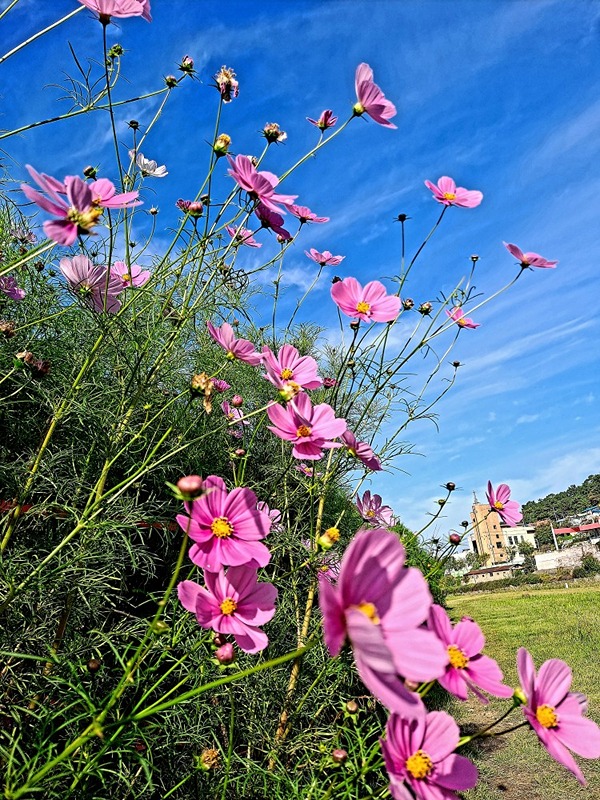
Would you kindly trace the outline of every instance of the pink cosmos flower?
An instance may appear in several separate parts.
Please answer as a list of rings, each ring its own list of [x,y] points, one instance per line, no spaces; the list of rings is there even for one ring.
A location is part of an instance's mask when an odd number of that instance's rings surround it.
[[[336,283],[331,286],[331,297],[341,310],[347,316],[369,322],[390,322],[396,318],[400,310],[402,302],[399,297],[392,295],[387,295],[385,287],[378,281],[372,281],[366,284],[363,288],[356,278],[348,277]]]
[[[303,462],[295,466],[296,471],[301,472],[305,477],[314,478],[312,477],[318,478],[322,477],[324,473],[315,470],[313,466],[310,466]]]
[[[312,247],[309,251],[305,251],[305,255],[309,258],[314,261],[322,267],[327,266],[337,266],[344,260],[345,256],[338,255],[334,256],[331,252],[326,250],[321,253]]]
[[[238,566],[244,564],[264,567],[270,560],[270,551],[260,540],[266,537],[271,527],[271,519],[257,508],[256,494],[247,488],[238,487],[228,492],[222,477],[208,476],[203,483],[204,494],[193,501],[184,503],[187,515],[181,514],[176,517],[178,523],[195,543],[190,549],[189,555],[192,562],[203,569],[215,572],[227,565]]]
[[[446,310],[447,316],[451,318],[459,327],[464,328],[476,329],[481,325],[474,322],[471,318],[465,317],[462,309],[458,307],[454,307],[452,311]]]
[[[242,411],[238,408],[231,406],[228,401],[223,401],[221,404],[221,408],[226,418],[231,422],[240,422],[238,424],[249,425],[249,421],[241,418],[244,416]]]
[[[262,247],[262,244],[255,240],[252,231],[243,227],[237,228],[230,226],[226,226],[226,231],[234,241],[233,242],[234,245],[244,245],[249,247],[258,248]]]
[[[263,356],[255,350],[254,346],[250,341],[243,339],[239,339],[235,337],[232,326],[227,323],[223,323],[219,329],[207,320],[207,327],[210,335],[227,353],[227,357],[231,360],[238,359],[253,366],[261,364]]]
[[[177,586],[179,600],[186,609],[194,614],[202,627],[224,634],[232,634],[239,648],[249,653],[255,653],[265,648],[268,644],[268,636],[258,628],[271,620],[275,612],[274,604],[277,597],[277,590],[271,583],[257,583],[257,571],[247,566],[231,566],[227,571],[212,572],[204,571],[205,589],[192,580],[181,581]]]
[[[419,706],[414,712],[391,715],[386,726],[386,739],[380,741],[386,767],[390,780],[390,794],[397,800],[450,800],[457,797],[454,791],[463,791],[476,786],[478,775],[477,770],[470,760],[454,753],[460,738],[460,731],[455,721],[448,713],[441,711],[427,712],[424,706]]]
[[[322,224],[330,221],[330,218],[324,217],[319,217],[307,207],[296,205],[290,205],[288,211],[299,219],[301,224],[310,223]]]
[[[382,469],[381,463],[370,446],[367,442],[359,442],[351,431],[347,430],[341,437],[342,441],[348,449],[349,453],[360,460],[365,466],[374,471],[378,471]]]
[[[323,384],[325,388],[332,388],[336,386],[338,382],[337,381],[337,380],[331,377],[326,376],[323,380]]]
[[[121,303],[117,298],[123,289],[123,283],[111,275],[107,278],[107,271],[105,266],[95,266],[86,256],[76,255],[72,259],[66,258],[61,259],[59,266],[61,271],[69,283],[72,291],[95,310],[101,312],[105,311],[112,314],[118,313]]]
[[[478,206],[482,201],[483,196],[482,192],[475,190],[468,190],[462,187],[457,187],[455,181],[449,177],[443,176],[438,181],[437,186],[428,180],[423,183],[431,190],[436,201],[446,206],[455,206],[471,208]]]
[[[276,357],[267,345],[262,347],[263,363],[266,369],[266,373],[264,377],[279,389],[285,389],[291,382],[302,389],[314,389],[319,387],[324,383],[319,375],[317,362],[310,356],[301,356],[296,348],[289,344],[284,344]]]
[[[467,690],[471,689],[476,696],[484,703],[488,702],[478,689],[483,690],[494,696],[504,698],[512,697],[513,689],[503,684],[503,674],[496,662],[481,653],[485,644],[485,638],[478,624],[466,616],[453,627],[446,611],[440,605],[433,605],[430,613],[429,626],[446,647],[449,659],[445,674],[438,678],[438,682],[449,692],[462,700],[467,700]]]
[[[271,530],[275,531],[275,532],[283,530],[282,519],[283,519],[281,510],[273,508],[271,509],[266,502],[262,501],[257,503],[257,509],[263,513],[267,514],[271,520],[272,524]]]
[[[261,223],[261,227],[271,230],[280,237],[285,240],[291,240],[292,236],[291,233],[282,227],[284,221],[281,215],[272,211],[261,203],[259,203],[255,210],[255,214],[259,219]]]
[[[214,378],[212,379],[213,387],[216,391],[220,392],[224,392],[231,388],[231,385],[225,381],[221,379]]]
[[[0,278],[0,291],[11,299],[17,301],[21,301],[26,295],[26,291],[18,287],[16,280],[13,276],[4,276]]]
[[[412,681],[434,680],[443,674],[448,660],[445,648],[432,631],[421,626],[428,617],[432,601],[427,583],[419,570],[405,567],[405,549],[394,533],[381,529],[371,530],[361,529],[343,554],[338,581],[335,587],[325,581],[320,581],[320,605],[323,616],[324,639],[332,657],[338,655],[345,641],[349,640],[361,680],[373,694],[392,711],[402,712],[421,703],[418,696],[408,690],[399,675]]]
[[[274,403],[266,409],[272,425],[267,427],[279,438],[295,443],[291,454],[296,458],[301,459],[314,460],[322,458],[324,449],[338,448],[342,445],[331,440],[342,435],[346,429],[346,421],[341,418],[336,418],[334,410],[328,404],[324,403],[313,406],[309,397],[305,393],[301,393],[289,401],[285,407]]]
[[[377,494],[371,495],[370,490],[366,490],[361,498],[357,497],[355,502],[358,511],[363,520],[377,526],[391,527],[395,524],[393,511],[391,507],[383,504],[381,496]]]
[[[123,18],[135,16],[141,16],[146,20],[150,22],[152,18],[150,14],[150,0],[78,0],[84,5],[99,14],[100,18],[114,16],[119,18]]]
[[[354,114],[359,117],[366,112],[376,123],[395,130],[397,126],[388,121],[397,114],[396,108],[392,102],[386,99],[379,86],[373,82],[373,71],[367,63],[361,63],[357,68],[355,78],[355,85],[357,101],[353,108]]]
[[[327,109],[322,112],[320,116],[317,120],[310,118],[306,118],[311,124],[317,127],[322,131],[324,131],[329,128],[334,127],[338,120],[338,117],[333,115],[333,110]]]
[[[510,526],[515,526],[522,518],[522,514],[520,511],[520,504],[515,501],[510,501],[510,487],[505,484],[500,484],[495,491],[490,481],[488,481],[487,492],[487,498],[491,509],[497,512],[504,523]]]
[[[293,203],[297,196],[279,194],[274,191],[279,182],[277,176],[270,172],[257,170],[249,157],[245,155],[238,155],[234,158],[227,156],[231,168],[228,173],[242,189],[248,192],[252,199],[261,203],[272,211],[276,212],[285,211],[281,206],[287,206]]]
[[[113,264],[110,270],[112,276],[121,282],[123,288],[132,287],[142,287],[149,279],[152,273],[148,270],[144,270],[140,265],[134,264],[128,268],[125,262],[119,261]]]
[[[43,227],[45,234],[59,244],[70,246],[79,235],[89,233],[94,226],[98,224],[105,208],[122,208],[135,206],[140,204],[137,191],[117,195],[114,185],[106,179],[101,179],[88,184],[77,176],[67,176],[62,184],[57,179],[47,175],[38,173],[28,164],[27,169],[35,182],[48,194],[49,198],[26,184],[21,184],[21,188],[27,198],[59,219],[44,222]]]
[[[587,700],[584,695],[569,691],[572,680],[572,671],[566,663],[558,659],[552,659],[543,663],[537,675],[532,657],[525,648],[519,648],[517,656],[517,667],[519,678],[526,702],[522,709],[525,717],[550,755],[558,762],[574,774],[582,785],[586,785],[585,779],[570,750],[585,758],[600,758],[600,729],[593,721],[583,716],[587,709]]]
[[[532,267],[543,268],[553,268],[560,262],[556,261],[549,261],[542,256],[534,252],[528,252],[524,253],[521,249],[514,244],[503,242],[504,245],[513,256],[519,261],[522,268]]]

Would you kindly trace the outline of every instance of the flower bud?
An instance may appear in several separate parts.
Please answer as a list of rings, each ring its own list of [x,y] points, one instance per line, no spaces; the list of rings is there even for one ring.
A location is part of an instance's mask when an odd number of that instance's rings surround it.
[[[336,386],[337,385],[337,381],[333,378],[329,377],[325,377],[323,380],[323,384],[325,388],[331,388]]]
[[[185,499],[193,500],[201,495],[203,491],[203,480],[201,476],[197,475],[189,475],[181,478],[177,483],[177,487]]]
[[[149,209],[149,214],[153,216],[155,216],[159,213],[159,209],[156,207],[154,206]]]
[[[120,44],[116,43],[109,50],[107,54],[108,58],[113,59],[124,55],[124,48]]]
[[[246,454],[246,450],[242,448],[237,448],[234,452],[235,457],[241,458],[245,456]]]
[[[223,645],[227,643],[227,639],[225,635],[221,633],[215,633],[213,637],[213,645],[218,648],[222,647]]]
[[[479,259],[479,256],[475,254],[474,254],[470,256],[470,258],[474,265]]]
[[[203,203],[199,201],[195,202],[191,202],[188,208],[188,213],[194,218],[198,218],[202,216],[203,210]]]
[[[359,710],[359,707],[355,700],[349,700],[351,701],[347,701],[346,706],[345,704],[346,711],[350,714],[357,714]]]
[[[447,482],[445,486],[446,489],[450,492],[454,491],[456,488],[456,484],[452,482]]]
[[[324,550],[329,550],[338,541],[340,537],[340,533],[339,529],[335,527],[331,527],[326,530],[318,539],[318,543],[322,548]]]
[[[457,361],[453,361],[455,362],[452,362],[452,366],[456,369],[460,367],[461,366],[461,362]]]
[[[97,168],[91,165],[89,165],[84,168],[83,173],[84,177],[94,180],[97,178]]]
[[[411,310],[414,306],[414,300],[410,298],[406,298],[406,299],[402,301],[402,306],[404,310]]]
[[[133,130],[137,131],[139,128],[139,123],[137,120],[133,119],[128,122],[128,127]]]
[[[220,664],[227,665],[231,663],[235,660],[235,652],[234,647],[232,643],[225,643],[217,649],[214,655]]]
[[[446,503],[446,499],[442,498],[439,498],[437,502],[440,507],[444,506]]]
[[[334,276],[331,281],[332,284],[335,284],[342,281],[342,278],[338,276]]]
[[[421,304],[418,308],[418,312],[425,316],[430,314],[432,310],[432,305],[430,302],[426,302]]]
[[[243,402],[243,397],[238,394],[237,394],[232,397],[231,401],[231,405],[236,408],[238,408],[242,406],[244,401]]]
[[[219,157],[223,156],[227,154],[231,143],[231,138],[229,135],[222,133],[216,138],[213,148],[214,153]]]
[[[466,521],[462,521],[461,524],[462,527],[467,528],[469,527],[469,522],[465,520]]]
[[[449,536],[449,542],[453,545],[455,546],[461,543],[461,535],[455,532],[451,532]]]
[[[360,325],[360,320],[352,320],[354,321],[350,322],[350,327],[353,331],[357,331],[359,329]]]
[[[341,748],[337,748],[332,751],[331,756],[333,761],[338,764],[344,763],[347,759],[348,755],[347,751]]]
[[[513,697],[513,702],[515,706],[523,705],[527,703],[527,698],[523,690],[519,687],[514,690]]]
[[[401,213],[397,215],[397,221],[403,223],[409,218],[405,213]]]
[[[87,663],[87,668],[90,673],[96,673],[100,669],[102,665],[102,661],[96,658],[91,658]]]
[[[194,61],[189,55],[185,55],[182,59],[179,65],[179,70],[185,73],[190,74],[194,73]]]
[[[173,75],[167,75],[169,76],[165,76],[165,85],[169,88],[174,88],[176,87],[178,82],[176,77]]]

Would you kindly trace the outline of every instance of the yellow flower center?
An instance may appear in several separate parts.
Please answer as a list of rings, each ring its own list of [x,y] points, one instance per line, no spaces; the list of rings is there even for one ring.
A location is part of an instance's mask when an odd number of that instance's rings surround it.
[[[377,610],[374,604],[369,602],[364,602],[355,607],[364,614],[376,625],[380,623],[380,619],[377,614]]]
[[[458,669],[463,669],[467,666],[469,659],[464,653],[464,652],[454,645],[450,645],[447,649],[448,654],[450,663],[451,666]]]
[[[228,351],[226,354],[226,358],[230,360],[235,360],[236,356],[235,355],[232,351]]]
[[[85,230],[88,230],[95,226],[103,213],[103,208],[98,206],[92,207],[86,212],[82,212],[74,208],[70,208],[67,213],[67,218],[79,227]]]
[[[456,323],[461,327],[465,327],[466,324],[464,318],[461,317],[456,320]]]
[[[375,516],[375,512],[373,509],[369,509],[366,513],[366,516],[370,518],[376,517]]]
[[[234,531],[234,528],[226,517],[219,517],[214,519],[210,527],[214,535],[218,538],[226,538],[232,535]]]
[[[311,428],[305,425],[300,425],[297,430],[297,436],[300,437],[309,437],[311,433]]]
[[[449,201],[452,201],[456,199],[456,194],[451,192],[445,192],[443,196],[445,197],[443,198]]]
[[[355,105],[354,103],[353,109],[354,113],[359,116],[365,113],[365,109],[363,105],[359,102],[358,101]]]
[[[225,598],[220,605],[220,609],[223,615],[230,615],[234,613],[237,607],[237,603],[231,598]]]
[[[431,757],[421,750],[419,750],[408,758],[405,764],[407,770],[413,778],[422,779],[426,778],[431,772],[433,768],[433,763]]]
[[[123,273],[125,274],[121,275],[121,279],[125,282],[129,282],[131,279],[131,274],[129,273]]]
[[[371,305],[368,303],[364,301],[359,301],[356,307],[357,312],[366,314],[370,311]]]
[[[545,728],[556,728],[558,724],[558,718],[553,707],[546,705],[540,705],[536,711],[536,717],[539,723]]]
[[[294,374],[292,370],[288,368],[286,368],[281,371],[280,377],[284,380],[289,380],[294,377],[293,376]]]
[[[331,527],[326,530],[324,534],[327,538],[333,542],[337,542],[340,537],[340,533],[339,529],[335,527]]]
[[[494,508],[500,510],[504,508],[504,505],[501,501],[497,500],[496,500],[494,504]]]

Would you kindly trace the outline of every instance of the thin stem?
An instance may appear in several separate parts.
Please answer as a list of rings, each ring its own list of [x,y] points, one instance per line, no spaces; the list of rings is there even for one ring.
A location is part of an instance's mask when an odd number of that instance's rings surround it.
[[[226,800],[227,790],[231,768],[231,761],[233,752],[235,717],[235,705],[233,688],[229,685],[230,711],[229,736],[226,769],[223,783],[223,787],[221,796],[221,800]]]
[[[0,20],[13,8],[15,7],[20,0],[12,0],[9,4],[4,10],[4,11],[0,12]]]
[[[61,24],[74,16],[84,10],[85,6],[82,5],[50,25],[27,39],[0,58],[0,64],[1,64],[13,55],[31,43],[60,25]],[[14,3],[3,12],[2,17],[15,4]]]

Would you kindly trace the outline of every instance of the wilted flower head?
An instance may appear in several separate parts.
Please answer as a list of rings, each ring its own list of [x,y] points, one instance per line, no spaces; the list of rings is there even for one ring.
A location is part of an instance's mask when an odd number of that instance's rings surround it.
[[[23,299],[26,295],[26,291],[18,287],[16,279],[13,276],[8,275],[0,277],[0,291],[12,300],[19,301]]]
[[[339,255],[334,256],[331,252],[327,250],[320,252],[311,247],[309,251],[305,251],[305,255],[309,258],[314,261],[322,267],[327,266],[337,266],[344,260],[345,256]]]
[[[236,78],[236,74],[233,69],[223,66],[214,77],[217,89],[218,89],[224,102],[229,103],[232,99],[237,97],[239,93],[239,84]]]
[[[221,157],[227,154],[230,146],[231,146],[231,138],[228,134],[222,133],[216,138],[213,148],[214,153],[219,157]]]
[[[149,177],[162,178],[167,176],[168,172],[165,165],[159,167],[157,161],[145,158],[143,154],[132,149],[128,151],[130,159],[134,160],[143,177]]]
[[[331,288],[331,297],[343,313],[352,318],[362,320],[366,322],[386,322],[393,321],[397,316],[400,310],[401,302],[400,298],[394,295],[387,295],[384,285],[378,281],[372,281],[366,284],[363,288],[356,278],[348,277],[343,280],[334,284]]]
[[[460,731],[454,719],[444,711],[428,712],[422,704],[413,710],[391,715],[386,726],[386,739],[380,741],[386,769],[390,779],[390,793],[395,800],[407,800],[414,797],[418,800],[451,800],[456,797],[455,791],[464,791],[477,785],[478,771],[469,759],[454,753],[459,743]]]
[[[354,115],[359,116],[365,113],[380,125],[394,129],[398,127],[389,121],[397,113],[394,104],[386,98],[379,86],[373,82],[373,71],[367,63],[361,63],[357,68],[355,78],[355,86],[357,98],[357,103],[353,106]]]
[[[276,123],[267,123],[263,129],[262,134],[268,143],[281,143],[287,139],[287,133],[281,130],[279,125]]]
[[[317,127],[322,131],[324,131],[329,128],[334,127],[339,117],[333,115],[333,110],[327,109],[322,112],[320,116],[317,120],[310,118],[306,118],[310,123]]]
[[[446,315],[460,327],[465,328],[475,329],[481,325],[474,322],[471,318],[465,317],[462,308],[454,307],[451,311],[446,310]]]
[[[123,289],[123,283],[109,274],[107,281],[107,271],[105,266],[95,266],[86,256],[76,255],[72,259],[64,258],[60,261],[60,270],[68,281],[73,292],[95,310],[100,312],[105,311],[112,314],[119,312],[121,304],[117,298]]]
[[[534,267],[541,268],[553,268],[560,262],[556,261],[549,261],[542,256],[534,252],[523,252],[518,246],[509,243],[503,242],[504,245],[507,249],[519,262],[522,268]]]
[[[522,518],[522,514],[520,511],[520,504],[515,501],[510,501],[510,487],[506,484],[500,484],[495,491],[490,481],[488,481],[487,492],[487,497],[491,510],[497,512],[503,522],[510,526],[515,526]]]
[[[483,196],[482,192],[475,190],[468,190],[462,187],[457,187],[455,182],[451,177],[443,176],[438,181],[436,185],[428,180],[425,181],[425,185],[430,189],[433,194],[434,199],[439,203],[446,206],[456,206],[470,208],[478,206],[482,201]]]
[[[191,217],[196,218],[202,216],[203,210],[203,203],[200,201],[195,201],[185,200],[180,198],[176,202],[176,207],[185,213],[190,215]]]
[[[554,759],[573,773],[582,785],[586,785],[585,779],[570,750],[585,758],[600,758],[600,729],[592,720],[582,716],[587,710],[587,700],[584,695],[569,691],[572,680],[571,668],[563,661],[558,659],[552,659],[543,663],[537,675],[532,657],[525,648],[520,648],[517,655],[517,669],[522,689],[526,699],[522,711],[543,745]]]

